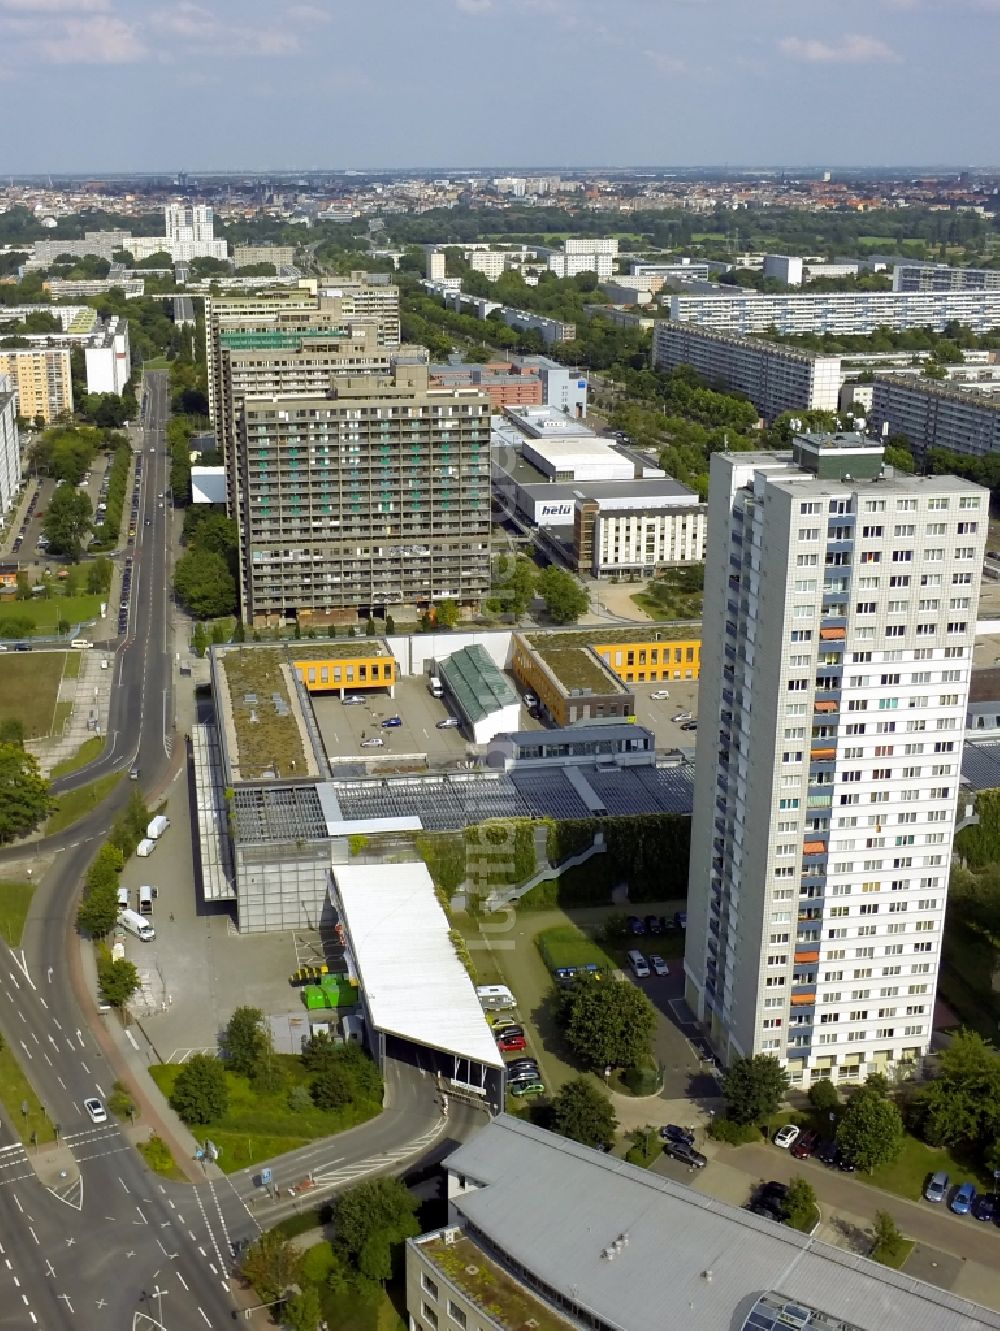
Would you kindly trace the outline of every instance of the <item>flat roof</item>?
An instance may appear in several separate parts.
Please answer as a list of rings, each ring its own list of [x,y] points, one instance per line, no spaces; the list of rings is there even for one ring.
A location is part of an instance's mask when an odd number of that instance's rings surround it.
[[[449,923],[425,863],[416,861],[373,865],[335,865],[334,878],[356,967],[372,1022],[381,1031],[494,1068],[504,1065],[472,982],[449,936]]]
[[[556,638],[542,643],[536,641],[531,644],[536,654],[543,663],[548,666],[561,685],[570,693],[576,690],[588,690],[594,694],[622,694],[628,691],[622,682],[589,646]]]
[[[289,654],[293,662],[304,660],[360,658],[376,658],[383,657],[391,659],[393,655],[383,639],[366,636],[298,642],[289,645]]]
[[[578,1310],[578,1319],[638,1331],[663,1331],[666,1309],[679,1309],[678,1324],[689,1331],[768,1327],[768,1320],[746,1321],[763,1295],[771,1292],[797,1307],[822,1311],[832,1325],[845,1324],[860,1331],[965,1331],[1000,1326],[1000,1314],[940,1289],[704,1195],[695,1190],[502,1113],[447,1159],[448,1171],[464,1176],[467,1188],[450,1199],[455,1211],[486,1241]],[[801,1319],[777,1325],[825,1325]]]
[[[502,673],[481,644],[473,644],[454,653],[440,665],[440,673],[464,715],[472,723],[478,722],[508,706],[518,704],[519,697],[512,684]]]

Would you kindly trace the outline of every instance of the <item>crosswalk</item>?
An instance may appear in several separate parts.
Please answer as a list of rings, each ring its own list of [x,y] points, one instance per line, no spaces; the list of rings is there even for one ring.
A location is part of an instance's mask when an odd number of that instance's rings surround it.
[[[0,1147],[0,1187],[9,1185],[23,1179],[33,1176],[34,1171],[23,1143],[20,1142]]]

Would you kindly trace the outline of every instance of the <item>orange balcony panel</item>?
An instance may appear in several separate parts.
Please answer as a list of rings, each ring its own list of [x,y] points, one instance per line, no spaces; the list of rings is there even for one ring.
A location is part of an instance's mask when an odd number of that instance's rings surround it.
[[[818,962],[820,954],[818,949],[816,950],[796,951],[794,954],[794,962]]]
[[[846,639],[846,626],[820,628],[820,641],[837,641]]]
[[[836,751],[834,747],[821,747],[811,749],[810,755],[813,760],[830,760],[834,759],[836,755]]]
[[[793,994],[790,1001],[792,1006],[797,1006],[814,1005],[816,1002],[816,996],[813,994],[801,994],[797,995]]]
[[[838,710],[838,704],[834,701],[816,701],[814,705],[814,711],[821,713],[836,713]]]
[[[822,854],[826,852],[827,846],[825,842],[821,841],[806,841],[803,846],[803,854]]]

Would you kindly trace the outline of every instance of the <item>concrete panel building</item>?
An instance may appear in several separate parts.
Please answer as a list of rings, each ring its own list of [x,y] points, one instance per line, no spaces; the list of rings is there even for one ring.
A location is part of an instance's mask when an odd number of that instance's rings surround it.
[[[984,457],[1000,452],[1000,397],[945,382],[891,375],[876,377],[872,389],[871,423],[873,430],[905,438],[918,457],[922,457],[933,447],[969,456]]]
[[[772,327],[781,335],[829,333],[833,335],[865,336],[883,326],[895,329],[930,327],[939,332],[952,320],[968,326],[978,333],[1000,327],[1000,291],[800,293],[772,294],[745,291],[731,294],[674,294],[670,300],[670,319],[679,322],[699,324],[720,331],[749,335],[768,331]]]
[[[294,263],[295,250],[293,246],[271,245],[236,245],[233,252],[234,265],[237,270],[263,264],[272,264],[278,272],[282,267],[291,267]]]
[[[1000,290],[1000,270],[990,269],[959,268],[934,264],[895,264],[893,271],[893,290],[901,292],[929,291],[934,292]]]
[[[771,278],[789,286],[801,286],[803,281],[803,259],[797,256],[765,255],[763,261],[763,275],[765,279]]]
[[[658,320],[654,328],[652,361],[653,369],[669,370],[681,365],[690,365],[711,383],[719,383],[747,395],[768,423],[787,410],[817,410],[836,411],[842,378],[841,358],[704,328],[695,324]]]
[[[489,448],[491,403],[478,389],[430,389],[426,366],[397,364],[391,376],[361,375],[337,379],[326,397],[278,396],[245,400],[236,450],[243,616],[248,623],[263,626],[287,622],[322,623],[391,611],[397,618],[422,612],[439,600],[452,599],[468,609],[479,605],[489,586],[490,500]]]
[[[471,251],[468,255],[468,262],[473,271],[479,272],[490,280],[496,280],[502,275],[506,267],[506,257],[503,252],[491,250],[477,250]]]
[[[56,347],[34,346],[29,348],[0,348],[0,375],[8,377],[17,396],[17,413],[30,420],[40,415],[48,425],[64,411],[72,412],[74,407],[69,346]]]
[[[21,456],[19,435],[16,419],[18,413],[17,396],[9,376],[2,376],[0,380],[0,517],[5,516],[10,510],[17,496],[21,481]]]
[[[428,280],[435,281],[443,281],[446,277],[446,256],[443,250],[432,248],[427,250],[426,256],[425,273]]]
[[[724,1060],[764,1052],[780,1059],[798,1088],[822,1077],[845,1083],[919,1062],[929,1047],[945,912],[980,578],[988,521],[989,492],[954,476],[914,477],[886,472],[880,445],[860,434],[797,436],[789,453],[715,454],[712,458],[696,776],[685,959],[686,997]]]
[[[132,370],[130,352],[128,321],[113,315],[106,323],[101,325],[84,343],[84,351],[88,393],[109,393],[120,395],[131,378]]]

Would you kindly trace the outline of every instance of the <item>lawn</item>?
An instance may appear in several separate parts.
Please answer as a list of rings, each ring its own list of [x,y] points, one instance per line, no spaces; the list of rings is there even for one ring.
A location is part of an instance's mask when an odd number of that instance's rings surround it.
[[[929,1146],[910,1135],[906,1135],[900,1156],[893,1164],[877,1168],[867,1180],[876,1186],[912,1200],[919,1200],[929,1175],[942,1170],[948,1173],[953,1183],[969,1180],[974,1181],[978,1189],[990,1191],[995,1187],[991,1176],[983,1175],[979,1166],[961,1162],[944,1149]]]
[[[872,1253],[872,1259],[892,1269],[898,1270],[902,1269],[913,1250],[915,1244],[914,1240],[904,1239],[890,1252],[884,1252],[877,1257]]]
[[[168,358],[162,356],[151,358],[143,362],[142,367],[143,372],[154,370],[165,370],[169,369],[171,363]]]
[[[336,1134],[376,1116],[381,1110],[381,1104],[363,1103],[327,1111],[311,1106],[306,1109],[290,1109],[287,1102],[289,1089],[295,1085],[309,1086],[310,1077],[296,1057],[278,1055],[287,1083],[278,1092],[260,1093],[252,1089],[247,1079],[228,1072],[229,1108],[220,1122],[197,1126],[194,1130],[199,1140],[210,1139],[220,1148],[219,1166],[226,1172],[233,1172],[302,1146],[313,1140]],[[183,1064],[153,1065],[148,1071],[168,1100]]]
[[[55,1137],[53,1125],[42,1107],[41,1103],[8,1045],[4,1042],[0,1047],[0,1098],[6,1111],[6,1117],[13,1131],[20,1134],[26,1144],[30,1144],[33,1131],[36,1135],[37,1144],[43,1144],[53,1141]],[[24,1104],[28,1107],[27,1116],[22,1112]]]
[[[100,804],[108,795],[122,778],[123,772],[114,772],[86,785],[65,793],[57,798],[56,809],[46,822],[45,835],[52,835],[70,826]]]
[[[26,738],[32,739],[45,737],[51,732],[59,684],[62,676],[67,654],[62,652],[40,653],[8,653],[0,657],[0,722],[13,718],[22,721]]]
[[[76,771],[99,758],[104,748],[106,740],[104,736],[96,735],[84,742],[73,756],[56,765],[52,770],[51,775],[53,779],[70,774]]]
[[[145,1141],[137,1143],[137,1149],[150,1169],[163,1177],[176,1181],[185,1181],[186,1177],[174,1159],[167,1144],[156,1134]]]
[[[543,960],[551,972],[563,968],[596,965],[603,971],[615,970],[615,963],[603,949],[572,924],[545,929],[536,936],[535,942]]]
[[[0,935],[11,949],[19,948],[24,924],[36,885],[28,882],[0,882]]]
[[[59,621],[64,620],[74,625],[97,619],[100,614],[101,596],[93,593],[74,596],[55,596],[48,598],[38,598],[27,601],[5,601],[0,604],[0,637],[20,636],[20,632],[10,633],[5,631],[5,620],[28,620],[33,624],[35,631],[54,632]]]
[[[79,677],[82,660],[82,652],[78,650],[69,651],[65,656],[65,663],[63,674],[63,679],[75,679]]]

